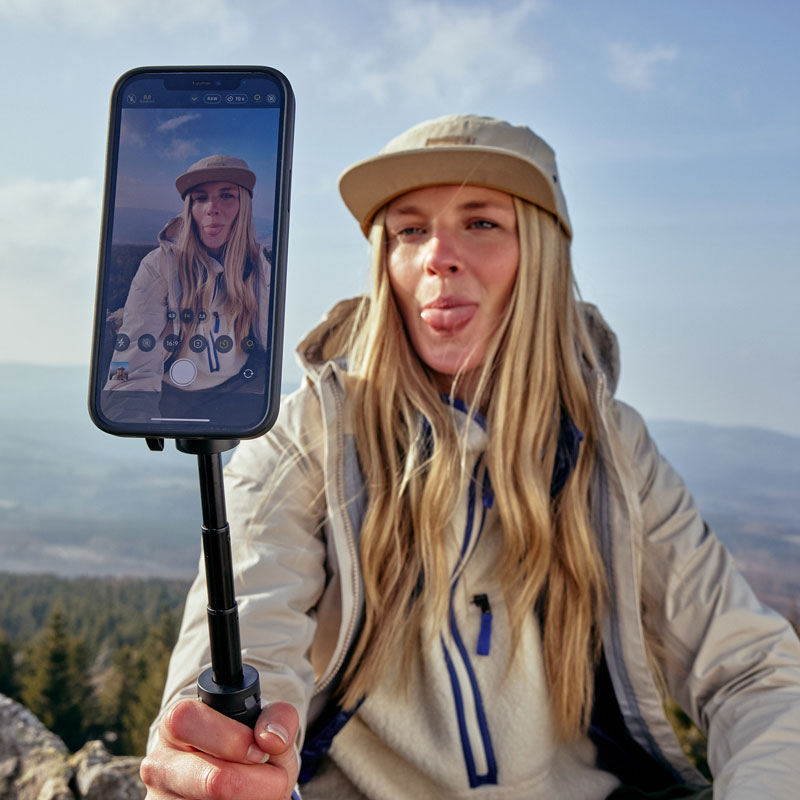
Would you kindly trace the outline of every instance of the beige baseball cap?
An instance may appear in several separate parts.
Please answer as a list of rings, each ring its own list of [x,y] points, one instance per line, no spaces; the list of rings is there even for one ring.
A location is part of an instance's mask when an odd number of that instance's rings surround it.
[[[215,181],[229,181],[245,188],[252,194],[256,179],[256,175],[249,168],[244,160],[230,156],[217,154],[206,157],[191,165],[186,172],[176,179],[176,188],[183,199],[191,188],[203,183]]]
[[[339,181],[339,189],[345,203],[358,222],[364,234],[368,235],[372,219],[379,209],[395,198],[410,191],[432,185],[471,184],[509,192],[554,214],[570,239],[572,233],[565,200],[558,175],[554,152],[547,143],[528,128],[488,117],[471,115],[449,115],[416,125],[389,142],[378,155],[356,163],[343,172]]]

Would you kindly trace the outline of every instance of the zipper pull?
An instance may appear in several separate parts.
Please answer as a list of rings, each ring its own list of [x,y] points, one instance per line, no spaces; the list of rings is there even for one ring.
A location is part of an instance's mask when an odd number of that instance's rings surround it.
[[[477,646],[477,655],[482,656],[488,656],[490,652],[490,648],[492,627],[492,614],[487,594],[477,594],[473,596],[472,602],[481,610],[481,623]]]

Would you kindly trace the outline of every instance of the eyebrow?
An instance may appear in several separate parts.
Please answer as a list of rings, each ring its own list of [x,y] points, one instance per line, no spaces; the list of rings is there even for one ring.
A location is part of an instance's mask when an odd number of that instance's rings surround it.
[[[210,193],[206,190],[194,189],[196,190],[190,190],[190,195],[205,195]],[[215,190],[221,192],[230,190],[234,188],[234,184],[226,184]]]
[[[471,211],[476,210],[491,209],[501,211],[507,210],[504,208],[506,207],[492,201],[475,200],[454,204],[458,210]],[[392,208],[388,213],[406,216],[424,214],[426,212],[418,206],[411,204]]]

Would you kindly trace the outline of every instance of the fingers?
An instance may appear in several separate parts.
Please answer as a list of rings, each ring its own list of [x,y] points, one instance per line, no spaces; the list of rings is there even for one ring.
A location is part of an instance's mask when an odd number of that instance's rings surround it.
[[[148,789],[148,797],[152,800],[176,800],[180,798],[190,800],[279,800],[289,795],[294,784],[290,785],[285,769],[276,765],[264,764],[242,764],[226,761],[200,753],[176,750],[161,744],[142,761],[140,772],[143,781]]]
[[[294,744],[299,724],[298,714],[292,705],[287,703],[275,703],[263,708],[254,731],[228,718],[198,700],[182,700],[167,710],[159,725],[159,741],[154,749],[142,762],[140,774],[148,790],[147,800],[229,800],[277,800],[290,797],[297,778],[299,767]]]
[[[261,749],[272,756],[277,756],[293,749],[299,723],[299,718],[296,710],[293,705],[283,702],[277,702],[265,706],[257,721],[254,731],[256,741]]]
[[[296,782],[299,771],[299,765],[294,745],[299,725],[299,718],[296,709],[290,703],[278,702],[267,705],[262,711],[254,729],[256,745],[268,755],[270,765],[283,768],[287,776],[288,798]]]
[[[174,748],[181,750],[198,750],[224,760],[245,763],[264,763],[264,751],[254,745],[253,733],[247,726],[226,717],[198,700],[180,700],[166,712],[159,725],[159,739]]]

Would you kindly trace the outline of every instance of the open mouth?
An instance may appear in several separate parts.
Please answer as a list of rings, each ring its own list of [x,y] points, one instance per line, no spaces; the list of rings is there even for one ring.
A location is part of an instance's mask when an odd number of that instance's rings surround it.
[[[476,303],[464,303],[462,304],[448,305],[444,307],[426,307],[421,311],[420,316],[424,322],[436,331],[446,332],[456,330],[466,325],[472,318],[476,312],[478,307]]]

